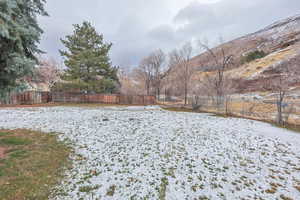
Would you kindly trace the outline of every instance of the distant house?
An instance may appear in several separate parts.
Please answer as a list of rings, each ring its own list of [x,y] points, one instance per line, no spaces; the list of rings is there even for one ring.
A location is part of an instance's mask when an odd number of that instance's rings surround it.
[[[48,85],[48,84],[41,82],[39,82],[27,81],[26,87],[27,85],[27,87],[25,91],[34,91],[49,92],[50,90],[49,86]]]

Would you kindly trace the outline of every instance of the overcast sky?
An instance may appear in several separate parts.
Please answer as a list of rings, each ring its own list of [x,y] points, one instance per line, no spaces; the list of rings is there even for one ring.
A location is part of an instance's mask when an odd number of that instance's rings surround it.
[[[50,17],[39,19],[41,25],[45,32],[41,42],[41,47],[49,56],[61,61],[63,59],[59,56],[58,49],[64,48],[59,40],[72,32],[72,24],[76,24],[81,23],[85,20],[90,21],[96,28],[98,32],[104,35],[105,40],[114,44],[111,53],[111,57],[113,64],[125,67],[132,67],[137,65],[142,57],[154,50],[160,48],[167,52],[179,46],[188,41],[207,40],[212,44],[221,36],[226,40],[230,40],[248,33],[254,32],[280,19],[300,13],[300,0],[48,0],[46,7]]]

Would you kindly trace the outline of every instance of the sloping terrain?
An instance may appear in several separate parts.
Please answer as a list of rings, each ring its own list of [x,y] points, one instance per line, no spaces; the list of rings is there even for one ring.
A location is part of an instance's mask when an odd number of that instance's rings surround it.
[[[50,108],[12,109],[0,109],[0,128],[24,128],[61,133],[61,139],[67,138],[73,143],[75,154],[73,158],[74,168],[69,171],[68,178],[56,189],[61,195],[53,197],[60,200],[93,199],[158,199],[163,200],[204,199],[298,199],[300,194],[300,135],[286,130],[273,127],[268,124],[243,119],[214,117],[207,114],[185,113],[176,113],[162,110],[157,107],[117,107],[93,108],[56,107]]]
[[[232,68],[228,70],[227,74],[234,79],[239,80],[251,81],[260,83],[261,79],[269,78],[265,72],[275,68],[278,64],[291,59],[300,57],[300,15],[299,15],[283,20],[277,22],[259,31],[226,43],[211,50],[217,55],[219,60],[222,60],[221,49],[223,49],[227,55],[233,55],[235,64]],[[209,53],[207,52],[193,58],[191,62],[193,67],[200,73],[200,77],[209,72],[215,73],[215,65],[213,60]],[[269,54],[265,57],[245,64],[241,64],[241,58],[248,53],[256,50],[261,50]],[[255,84],[248,87],[249,83],[243,85],[247,88],[244,88],[245,91],[254,90],[259,90]],[[294,70],[299,72],[300,66]],[[296,73],[295,76],[300,75]]]

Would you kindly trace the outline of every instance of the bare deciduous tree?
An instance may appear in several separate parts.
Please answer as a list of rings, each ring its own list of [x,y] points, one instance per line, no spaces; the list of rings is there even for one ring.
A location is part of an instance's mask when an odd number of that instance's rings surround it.
[[[160,92],[162,85],[162,81],[165,76],[166,76],[167,72],[165,68],[165,63],[166,57],[163,51],[159,49],[153,52],[142,60],[139,66],[136,70],[136,74],[144,81],[145,88],[147,93],[147,95],[154,94],[159,98],[160,98]]]
[[[169,60],[170,72],[171,70],[174,75],[175,72],[175,77],[177,84],[178,84],[183,87],[184,99],[184,104],[187,105],[188,101],[188,97],[190,82],[191,78],[193,74],[193,71],[191,67],[191,63],[192,53],[193,49],[191,43],[188,42],[182,47],[171,52],[169,56]]]
[[[284,102],[288,91],[289,89],[289,85],[291,81],[290,78],[291,75],[289,69],[289,65],[291,65],[287,62],[281,62],[276,66],[273,77],[266,80],[265,79],[264,89],[273,93],[276,94],[277,117],[277,122],[278,124],[283,126],[285,123],[283,115],[284,111],[284,109],[286,106]]]
[[[139,95],[144,94],[145,90],[143,89],[144,87],[144,82],[140,78],[135,70],[133,71],[128,70],[128,68],[123,68],[118,71],[118,76],[120,83],[121,87],[120,88],[120,93],[126,95]]]
[[[151,89],[154,73],[150,58],[149,60],[149,57],[145,57],[140,63],[139,67],[135,70],[136,76],[138,76],[140,80],[142,80],[144,83],[145,88],[147,96],[151,94]]]
[[[152,83],[153,81],[153,86],[155,89],[155,93],[158,99],[160,98],[161,88],[162,81],[164,77],[165,77],[167,73],[165,71],[164,65],[166,58],[165,53],[161,50],[159,49],[150,54],[150,56],[148,57],[151,64],[152,65],[154,74],[153,73],[153,78]]]
[[[226,115],[231,114],[230,111],[230,103],[232,99],[231,96],[234,92],[234,88],[232,80],[228,76],[224,74],[222,88],[222,97],[218,97],[217,95],[217,91],[215,82],[216,78],[218,75],[217,74],[209,73],[204,76],[200,77],[197,83],[195,80],[194,87],[193,95],[194,97],[194,108],[198,109],[205,106],[207,108],[211,106],[214,107],[212,108],[217,107],[217,109],[220,109],[222,104],[224,111]]]
[[[39,65],[37,69],[37,77],[39,81],[46,83],[49,88],[52,88],[56,82],[57,83],[60,79],[61,71],[58,64],[54,59],[46,58],[41,58],[39,62]]]
[[[208,54],[214,63],[215,66],[210,66],[216,69],[216,73],[207,74],[205,78],[204,83],[207,87],[211,89],[210,93],[211,92],[210,96],[212,97],[216,104],[218,109],[224,104],[227,90],[229,89],[229,87],[226,80],[229,80],[228,77],[225,77],[225,72],[232,64],[233,66],[233,55],[227,55],[224,48],[222,47],[218,49],[213,50],[207,45],[203,43],[199,42],[199,46],[205,50]]]

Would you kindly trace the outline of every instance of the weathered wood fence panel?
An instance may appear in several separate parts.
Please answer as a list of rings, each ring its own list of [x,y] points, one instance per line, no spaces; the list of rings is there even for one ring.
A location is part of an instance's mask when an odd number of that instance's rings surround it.
[[[52,93],[52,100],[53,102],[64,103],[95,103],[116,104],[123,104],[144,105],[152,105],[156,103],[156,98],[153,96],[135,95],[137,96],[127,95],[119,95],[109,94],[111,95],[103,94],[92,94],[72,93],[59,93],[55,92],[57,93]]]
[[[9,95],[4,99],[0,100],[0,104],[16,105],[20,105],[27,104],[27,105],[34,104],[39,104],[51,102],[51,95],[49,92],[45,92],[27,91],[29,92],[17,93],[13,93]]]
[[[145,96],[141,95],[139,96],[135,96],[111,94],[94,94],[74,93],[52,92],[42,92],[31,91],[15,94],[11,94],[5,99],[0,100],[0,104],[14,105],[33,104],[40,104],[52,102],[57,103],[96,103],[111,104],[146,105],[151,105],[156,104],[156,100],[155,96]]]

